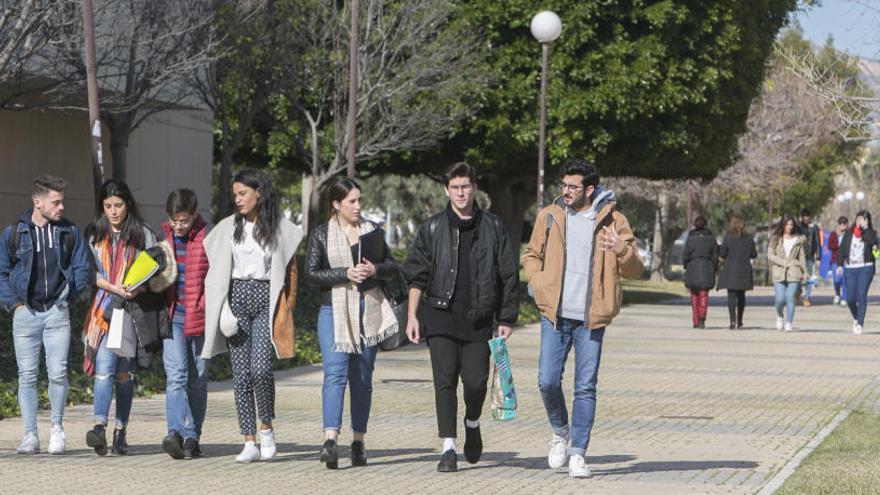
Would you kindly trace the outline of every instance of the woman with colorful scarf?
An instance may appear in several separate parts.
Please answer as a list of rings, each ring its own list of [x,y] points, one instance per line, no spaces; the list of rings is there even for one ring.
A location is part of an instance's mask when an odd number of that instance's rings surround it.
[[[96,279],[97,291],[86,317],[83,330],[84,352],[83,368],[87,376],[94,376],[93,405],[96,426],[86,434],[86,442],[99,455],[107,455],[106,429],[115,376],[116,390],[116,413],[112,447],[114,453],[124,456],[127,452],[126,429],[131,409],[134,388],[133,373],[136,369],[134,358],[124,358],[107,349],[107,338],[110,318],[104,316],[112,311],[111,304],[115,296],[129,301],[143,291],[143,287],[132,291],[122,284],[127,270],[139,252],[155,244],[155,235],[143,221],[129,188],[124,182],[111,178],[103,184],[98,198],[103,212],[85,231],[97,269]]]
[[[341,427],[345,386],[349,385],[351,400],[351,462],[354,467],[367,465],[364,442],[371,405],[373,369],[379,342],[397,332],[397,319],[381,285],[383,280],[391,280],[396,272],[396,265],[380,231],[375,224],[361,218],[360,188],[352,179],[340,178],[329,187],[330,221],[315,228],[309,239],[304,269],[307,284],[321,288],[317,330],[324,372],[322,396],[323,428],[326,437],[319,457],[329,470],[338,468],[338,437]],[[377,245],[381,242],[381,249],[370,249]]]
[[[843,273],[846,287],[846,298],[853,320],[852,332],[857,335],[862,334],[867,306],[867,294],[875,273],[875,259],[878,241],[877,234],[873,227],[870,211],[862,210],[857,213],[851,228],[845,232],[839,246],[836,260],[838,273]]]

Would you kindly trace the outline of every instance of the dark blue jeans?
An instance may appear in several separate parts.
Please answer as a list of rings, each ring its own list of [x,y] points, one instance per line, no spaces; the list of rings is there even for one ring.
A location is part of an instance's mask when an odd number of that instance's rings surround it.
[[[557,435],[566,436],[570,430],[571,440],[570,455],[584,455],[588,446],[592,427],[594,422],[596,405],[596,389],[603,337],[605,328],[591,330],[585,327],[583,322],[559,317],[555,329],[552,322],[542,316],[541,321],[541,338],[538,381],[543,402],[552,428]],[[567,357],[573,346],[575,351],[574,396],[570,427],[565,397],[562,388],[562,378]]]
[[[846,300],[851,313],[854,320],[858,321],[858,324],[863,326],[867,307],[867,296],[875,271],[875,266],[871,264],[867,266],[856,268],[845,267],[844,273],[846,288]]]

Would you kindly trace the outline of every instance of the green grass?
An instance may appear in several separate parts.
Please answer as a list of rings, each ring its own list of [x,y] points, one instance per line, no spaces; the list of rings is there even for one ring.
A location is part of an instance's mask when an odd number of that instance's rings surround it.
[[[648,304],[661,302],[680,297],[687,296],[688,292],[681,281],[668,281],[662,282],[646,280],[625,280],[623,283],[623,304]]]
[[[880,492],[880,414],[854,411],[811,453],[776,493],[776,495],[815,494],[867,494]]]

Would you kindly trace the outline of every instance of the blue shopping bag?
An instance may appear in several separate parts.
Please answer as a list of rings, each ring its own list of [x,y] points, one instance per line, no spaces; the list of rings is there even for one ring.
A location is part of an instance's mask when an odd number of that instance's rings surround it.
[[[505,340],[501,338],[495,338],[488,341],[494,367],[491,394],[491,406],[493,418],[497,420],[513,420],[516,416],[517,400],[508,351]]]

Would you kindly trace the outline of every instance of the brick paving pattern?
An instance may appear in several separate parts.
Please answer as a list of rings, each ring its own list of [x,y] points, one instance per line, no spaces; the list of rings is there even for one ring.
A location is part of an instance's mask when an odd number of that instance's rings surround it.
[[[482,462],[469,466],[460,455],[458,474],[438,474],[435,469],[439,454],[428,353],[423,344],[380,354],[375,367],[373,409],[367,441],[369,467],[352,469],[343,457],[338,471],[328,471],[316,460],[322,436],[320,429],[321,372],[319,365],[277,373],[277,433],[279,455],[273,462],[241,465],[232,462],[240,447],[230,382],[212,383],[202,443],[205,457],[190,461],[173,461],[158,446],[165,431],[163,395],[135,400],[129,432],[130,456],[98,458],[85,444],[84,434],[92,425],[90,404],[66,409],[67,456],[21,456],[14,453],[22,431],[18,418],[0,421],[0,493],[273,493],[277,491],[300,493],[577,493],[755,493],[837,413],[862,393],[864,409],[880,412],[878,356],[880,349],[880,307],[871,305],[864,335],[851,336],[848,310],[828,305],[830,298],[820,290],[813,308],[797,307],[794,333],[775,332],[773,310],[768,306],[750,306],[746,312],[747,329],[729,332],[723,294],[714,295],[706,331],[690,329],[689,307],[681,304],[627,306],[606,334],[599,384],[597,418],[587,460],[595,476],[585,480],[569,480],[566,469],[547,470],[546,457],[550,433],[536,384],[539,337],[537,325],[517,329],[509,344],[520,403],[516,421],[494,422],[487,403],[482,424],[485,448]],[[48,417],[41,411],[41,447],[48,447]],[[350,432],[341,433],[342,455],[347,455]],[[565,376],[570,401],[571,374]],[[767,292],[756,293],[765,301]]]

